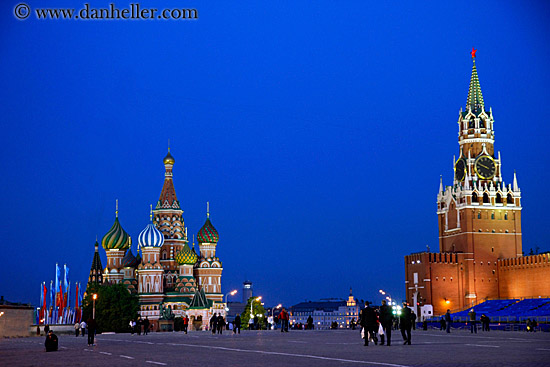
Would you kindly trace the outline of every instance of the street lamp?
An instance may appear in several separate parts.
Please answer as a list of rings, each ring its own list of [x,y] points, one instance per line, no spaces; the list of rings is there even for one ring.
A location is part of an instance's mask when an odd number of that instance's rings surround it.
[[[252,308],[254,301],[259,301],[263,298],[260,296],[256,298],[251,301],[250,314],[251,317],[253,317],[253,308]]]
[[[392,299],[391,295],[387,292],[383,291],[385,290],[380,289],[379,292],[380,293],[383,295],[387,295],[386,299],[390,302],[390,304],[392,303]]]
[[[272,319],[274,316],[274,309],[278,309],[282,307],[282,304],[278,304],[277,306],[272,308]]]
[[[227,313],[229,310],[229,308],[227,306],[227,299],[228,295],[234,296],[237,292],[237,290],[234,290],[226,294],[225,295],[225,300],[226,307],[225,309]]]
[[[92,299],[93,297],[93,317],[92,317],[95,321],[95,302],[97,298],[97,294],[93,294]]]

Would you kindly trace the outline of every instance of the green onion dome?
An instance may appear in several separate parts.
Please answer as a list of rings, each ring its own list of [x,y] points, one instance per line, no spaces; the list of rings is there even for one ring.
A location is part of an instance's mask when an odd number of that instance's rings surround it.
[[[196,253],[189,247],[187,243],[186,243],[182,249],[175,255],[175,259],[179,265],[192,265],[196,263],[198,259],[198,257]]]
[[[125,250],[130,247],[130,240],[129,236],[123,229],[119,222],[118,217],[116,217],[113,225],[109,231],[105,235],[102,240],[102,247],[106,250],[112,249]]]
[[[198,242],[201,243],[217,243],[219,239],[219,235],[217,231],[212,224],[208,216],[206,220],[206,221],[202,228],[200,230],[197,236]]]

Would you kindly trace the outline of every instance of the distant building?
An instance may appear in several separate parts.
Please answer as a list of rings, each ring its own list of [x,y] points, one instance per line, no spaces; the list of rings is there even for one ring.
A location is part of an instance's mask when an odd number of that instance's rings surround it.
[[[348,328],[352,319],[357,322],[359,312],[359,308],[352,294],[352,290],[350,288],[350,294],[347,301],[342,299],[328,299],[312,302],[303,302],[290,307],[290,321],[291,325],[300,323],[305,325],[310,315],[312,318],[315,329],[330,329],[333,322],[337,323],[339,328]]]
[[[31,335],[31,331],[30,326],[35,323],[34,316],[34,307],[29,304],[14,303],[6,301],[2,295],[0,301],[0,338],[9,337],[25,337]]]

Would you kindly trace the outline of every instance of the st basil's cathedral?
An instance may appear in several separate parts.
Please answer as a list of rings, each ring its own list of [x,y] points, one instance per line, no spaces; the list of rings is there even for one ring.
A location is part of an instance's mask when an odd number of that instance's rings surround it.
[[[208,204],[205,223],[197,234],[198,253],[193,242],[190,248],[186,228],[184,224],[183,213],[174,188],[172,171],[175,161],[169,150],[163,161],[165,168],[165,178],[160,197],[154,209],[152,207],[149,222],[138,236],[138,244],[136,257],[131,251],[132,239],[121,226],[118,216],[118,203],[114,223],[111,228],[102,238],[101,244],[106,253],[107,265],[103,270],[99,253],[99,245],[97,241],[88,283],[111,284],[124,284],[129,292],[139,296],[139,313],[142,318],[148,317],[153,327],[158,329],[158,320],[162,318],[163,309],[175,316],[188,315],[191,325],[197,329],[205,329],[213,313],[225,315],[225,307],[221,290],[222,263],[216,255],[216,249],[219,238],[218,233],[211,222]]]

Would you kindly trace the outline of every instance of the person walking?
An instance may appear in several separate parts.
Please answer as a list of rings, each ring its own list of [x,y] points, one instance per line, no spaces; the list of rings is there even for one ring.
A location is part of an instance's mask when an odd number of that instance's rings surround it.
[[[309,330],[313,330],[314,328],[313,319],[311,315],[310,314],[307,320],[307,329]]]
[[[74,326],[75,332],[75,336],[78,337],[80,332],[80,323],[76,322]]]
[[[135,325],[138,336],[141,336],[142,328],[142,320],[140,316],[139,315]]]
[[[96,331],[97,325],[95,319],[94,319],[90,317],[87,322],[88,332],[88,346],[95,346],[95,342],[94,339]]]
[[[289,315],[285,308],[282,308],[280,314],[279,313],[279,318],[281,321],[281,332],[288,332],[289,322]]]
[[[186,315],[184,315],[183,320],[183,330],[185,333],[186,334],[188,333],[189,319],[190,318]]]
[[[382,304],[379,310],[380,320],[381,325],[385,334],[380,336],[381,340],[381,345],[385,345],[385,336],[387,340],[387,346],[391,346],[391,333],[393,322],[393,316],[392,307],[388,306],[386,301],[382,299]]]
[[[473,308],[472,308],[468,314],[470,323],[470,327],[471,333],[476,333],[477,335],[476,317],[476,313]]]
[[[132,318],[129,322],[130,332],[131,330],[131,334],[133,337],[135,330],[135,322]]]
[[[483,315],[484,317],[483,323],[484,329],[485,331],[489,332],[490,330],[490,317],[486,316],[488,315]]]
[[[452,325],[452,319],[451,314],[449,308],[444,316],[444,320],[446,333],[450,333],[451,323]]]
[[[403,307],[401,311],[401,314],[399,318],[399,323],[401,331],[402,336],[404,341],[404,345],[411,345],[411,339],[412,317],[412,313],[410,308],[408,307],[406,302],[403,302]]]
[[[84,337],[86,333],[87,324],[86,323],[83,319],[81,323],[80,322],[81,331],[81,335]]]
[[[223,317],[220,312],[220,315],[218,315],[217,322],[217,333],[221,335],[225,326],[225,321],[224,317]]]
[[[360,325],[361,325],[363,329],[364,341],[364,346],[368,346],[369,337],[371,337],[377,346],[378,342],[375,329],[377,329],[377,318],[374,309],[370,307],[370,302],[365,302],[365,308],[361,312],[359,317],[360,321]]]
[[[411,318],[412,330],[416,330],[416,322],[417,316],[414,311],[414,310],[411,309]]]
[[[237,329],[239,334],[240,334],[241,326],[241,321],[240,314],[237,314],[234,321],[234,325],[233,332],[234,334],[237,333]]]
[[[150,323],[147,315],[146,317],[143,321],[144,331],[144,335],[148,335]]]
[[[210,320],[210,328],[212,332],[212,334],[215,334],[217,329],[217,322],[218,320],[217,313],[214,313]]]

